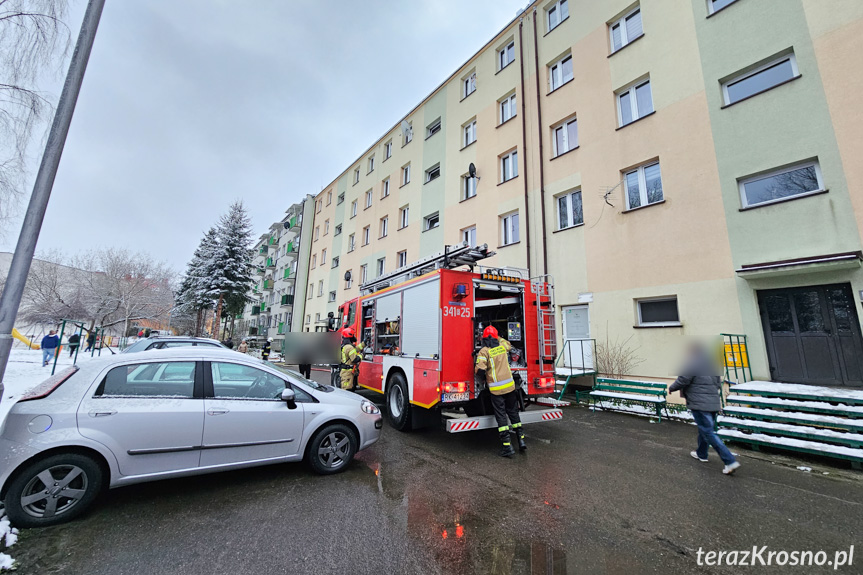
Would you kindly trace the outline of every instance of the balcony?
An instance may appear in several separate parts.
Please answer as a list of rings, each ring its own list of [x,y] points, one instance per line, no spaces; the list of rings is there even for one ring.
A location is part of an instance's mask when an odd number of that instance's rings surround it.
[[[298,245],[292,241],[287,244],[287,249],[285,255],[287,257],[291,257],[296,258],[298,255]]]
[[[272,291],[274,287],[274,280],[272,279],[265,279],[263,283],[263,291]]]
[[[268,246],[265,244],[266,245],[261,245],[258,251],[259,256],[260,255],[264,255],[267,254],[268,250]]]
[[[256,316],[260,314],[260,307],[259,307],[256,305],[251,308],[251,314],[252,316]]]
[[[271,257],[268,257],[266,261],[266,267],[269,268],[275,268],[275,258]]]
[[[281,300],[281,305],[293,305],[294,300],[294,296],[293,295],[289,295],[285,294],[287,295],[282,295]]]
[[[278,325],[277,332],[278,335],[282,335],[285,334],[285,323],[281,321]]]
[[[265,312],[267,308],[267,306],[266,302],[261,302],[260,305],[259,310],[260,308],[260,312]]]
[[[271,236],[268,241],[268,246],[277,245],[278,241],[278,237],[276,236]]]

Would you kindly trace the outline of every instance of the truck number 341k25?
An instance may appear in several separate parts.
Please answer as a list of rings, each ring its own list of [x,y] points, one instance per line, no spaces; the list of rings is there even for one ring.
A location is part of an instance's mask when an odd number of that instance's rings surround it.
[[[449,317],[472,318],[472,311],[470,307],[450,306],[443,306],[443,312],[444,316]]]

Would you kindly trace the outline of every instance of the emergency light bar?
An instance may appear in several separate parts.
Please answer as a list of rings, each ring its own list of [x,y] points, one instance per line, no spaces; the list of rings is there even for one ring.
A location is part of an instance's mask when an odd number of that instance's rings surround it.
[[[510,276],[499,273],[486,272],[482,274],[482,279],[485,280],[501,282],[510,283],[520,283],[521,279],[517,277]]]

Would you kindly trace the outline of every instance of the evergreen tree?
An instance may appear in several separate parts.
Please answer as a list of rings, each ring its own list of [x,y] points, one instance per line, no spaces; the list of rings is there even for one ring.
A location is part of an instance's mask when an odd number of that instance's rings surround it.
[[[212,298],[210,294],[211,275],[214,271],[214,255],[218,244],[216,228],[210,228],[204,235],[195,251],[191,260],[187,265],[187,269],[176,295],[176,305],[197,316],[195,331],[196,336],[200,335],[202,327],[202,310],[212,307]]]
[[[206,293],[210,298],[217,301],[213,324],[217,331],[226,297],[235,307],[237,298],[242,297],[244,304],[246,295],[253,283],[252,247],[254,238],[250,218],[242,202],[238,200],[233,203],[221,218],[216,229],[216,239],[209,262],[210,263],[209,288]]]

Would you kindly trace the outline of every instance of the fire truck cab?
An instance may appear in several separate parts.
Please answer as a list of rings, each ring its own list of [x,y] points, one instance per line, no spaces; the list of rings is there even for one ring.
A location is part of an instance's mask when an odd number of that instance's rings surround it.
[[[390,424],[401,431],[437,423],[444,415],[448,432],[458,432],[497,427],[490,406],[485,381],[474,376],[474,365],[484,327],[492,324],[511,345],[510,364],[520,397],[523,424],[562,419],[561,409],[528,408],[530,400],[553,394],[555,382],[556,338],[554,327],[553,286],[550,277],[525,278],[516,270],[485,268],[476,263],[494,254],[484,245],[475,247],[462,243],[363,284],[360,296],[343,304],[339,309],[341,327],[352,326],[365,347],[357,381],[361,387],[383,394]]]

